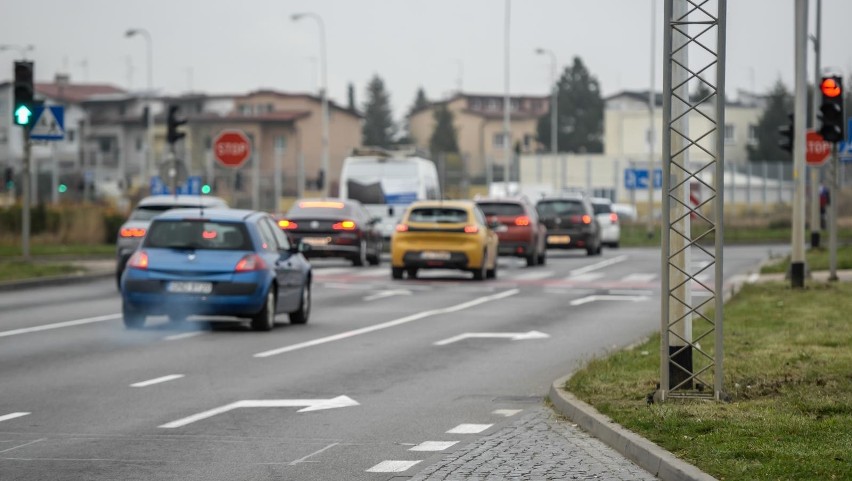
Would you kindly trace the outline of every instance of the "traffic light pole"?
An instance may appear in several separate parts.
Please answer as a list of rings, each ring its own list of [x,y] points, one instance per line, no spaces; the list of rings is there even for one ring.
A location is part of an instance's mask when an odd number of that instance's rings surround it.
[[[818,130],[818,107],[821,95],[819,89],[815,86],[820,85],[821,73],[821,0],[816,0],[816,5],[815,32],[811,39],[813,43],[814,51],[814,70],[815,80],[813,92],[812,125],[811,129]],[[810,216],[811,248],[819,248],[822,225],[820,216],[819,195],[819,175],[821,168],[812,166],[808,168],[809,174],[810,192]]]
[[[793,179],[795,188],[793,202],[793,208],[791,240],[792,249],[790,271],[791,288],[804,288],[806,267],[804,251],[805,231],[805,164],[806,144],[805,140],[806,122],[806,94],[807,90],[806,63],[808,0],[795,0],[795,33],[794,38],[795,56],[795,82],[793,147]]]
[[[837,208],[839,193],[838,170],[839,172],[838,145],[835,141],[832,145],[831,167],[828,211],[829,217],[829,266],[830,270],[829,277],[829,281],[838,281],[837,270]]]
[[[30,235],[31,227],[30,223],[31,219],[30,214],[31,201],[30,197],[31,193],[31,175],[30,171],[31,157],[31,149],[29,125],[22,125],[24,146],[22,166],[22,178],[21,182],[22,186],[22,255],[25,261],[30,259]]]

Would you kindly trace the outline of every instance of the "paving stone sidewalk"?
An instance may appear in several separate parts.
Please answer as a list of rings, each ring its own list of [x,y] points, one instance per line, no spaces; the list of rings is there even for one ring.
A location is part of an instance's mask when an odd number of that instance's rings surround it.
[[[617,452],[597,439],[590,436],[568,420],[559,417],[549,408],[542,406],[535,408],[510,425],[473,443],[458,449],[413,477],[409,481],[463,480],[467,481],[548,480],[656,480],[657,478],[625,458]]]

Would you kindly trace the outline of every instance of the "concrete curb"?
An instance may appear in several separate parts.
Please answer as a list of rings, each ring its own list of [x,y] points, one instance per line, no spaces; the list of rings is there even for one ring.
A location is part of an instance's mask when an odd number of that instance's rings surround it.
[[[549,397],[556,411],[567,417],[588,433],[611,447],[647,471],[665,481],[713,481],[717,479],[678,458],[670,452],[617,424],[588,404],[578,399],[573,394],[561,388],[572,375],[568,375],[553,382],[550,388]]]
[[[0,282],[0,292],[4,292],[13,291],[31,288],[57,286],[88,282],[94,280],[98,280],[115,276],[115,272],[112,271],[108,272],[82,273],[69,275],[45,277],[3,282]]]

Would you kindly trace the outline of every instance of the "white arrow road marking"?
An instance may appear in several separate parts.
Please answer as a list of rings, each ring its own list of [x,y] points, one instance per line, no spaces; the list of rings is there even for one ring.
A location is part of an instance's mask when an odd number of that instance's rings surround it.
[[[587,266],[573,270],[569,272],[570,276],[577,276],[583,274],[615,264],[624,261],[629,257],[626,255],[622,255],[609,259]]]
[[[178,379],[185,376],[182,374],[174,374],[139,382],[129,385],[132,387],[145,387],[156,384],[170,381]]]
[[[500,293],[482,297],[450,307],[426,311],[383,323],[370,326],[334,335],[259,353],[253,355],[256,357],[268,357],[305,348],[349,338],[360,335],[396,326],[426,318],[443,314],[452,313],[473,307],[490,301],[502,299],[519,293],[519,289],[512,289]]]
[[[388,460],[380,463],[365,471],[368,472],[376,472],[380,473],[393,472],[403,472],[421,462],[423,460],[407,461]]]
[[[624,296],[602,295],[593,295],[577,299],[570,302],[570,306],[576,306],[581,305],[592,302],[605,300],[628,301],[636,302],[641,301],[647,300],[649,298],[646,296]]]
[[[441,451],[449,448],[458,443],[458,441],[426,441],[409,449],[409,451]]]
[[[13,413],[8,414],[1,416],[0,417],[0,422],[13,419],[31,414],[32,413],[26,412],[15,412]]]
[[[239,401],[223,406],[206,411],[159,426],[159,427],[168,429],[181,427],[192,423],[198,421],[239,408],[264,407],[304,407],[296,412],[305,412],[345,407],[357,406],[360,403],[344,395],[335,398],[327,399],[254,400],[245,400]]]
[[[106,315],[80,319],[49,324],[0,332],[0,337],[5,337],[29,333],[75,326],[105,321],[121,319],[123,315],[119,314],[109,314],[111,315]]]
[[[363,298],[364,301],[371,301],[393,296],[400,295],[411,295],[412,291],[404,289],[397,289],[395,290],[384,290],[372,295]]]
[[[466,339],[471,338],[498,338],[509,339],[513,341],[520,340],[528,340],[550,338],[548,334],[537,331],[531,331],[524,333],[466,333],[442,340],[434,343],[434,345],[442,346]]]
[[[445,433],[452,434],[476,434],[484,431],[490,428],[494,424],[461,424]]]

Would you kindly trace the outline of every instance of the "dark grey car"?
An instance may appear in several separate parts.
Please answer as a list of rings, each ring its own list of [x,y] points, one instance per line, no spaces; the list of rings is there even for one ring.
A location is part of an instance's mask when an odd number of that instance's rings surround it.
[[[562,196],[539,199],[535,207],[540,219],[547,229],[546,243],[547,249],[585,249],[589,256],[600,254],[602,249],[601,229],[590,201],[587,197],[579,194],[567,194]]]

